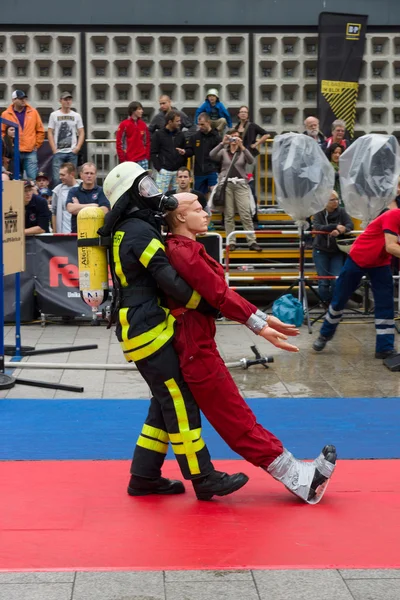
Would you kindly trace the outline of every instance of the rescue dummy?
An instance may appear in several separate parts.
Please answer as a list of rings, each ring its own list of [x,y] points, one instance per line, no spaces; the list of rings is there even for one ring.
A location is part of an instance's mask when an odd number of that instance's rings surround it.
[[[325,446],[319,456],[312,462],[306,462],[295,459],[276,437],[260,425],[243,398],[218,352],[214,339],[216,329],[214,316],[192,310],[170,297],[170,307],[177,320],[174,345],[179,357],[182,373],[200,409],[220,435],[232,449],[254,465],[261,467],[286,486],[288,490],[309,504],[316,504],[321,500],[335,467],[336,451],[334,446]],[[262,336],[276,346],[289,351],[298,351],[296,347],[287,342],[287,336],[296,336],[300,332],[294,326],[285,324],[273,316],[268,316],[236,293],[227,286],[222,266],[209,256],[202,245],[196,241],[196,234],[207,231],[208,218],[194,194],[176,194],[179,201],[179,207],[165,216],[172,234],[166,240],[167,254],[172,265],[185,281],[200,293],[203,299],[228,318],[244,324],[256,334]]]
[[[171,266],[166,255],[161,230],[162,214],[178,206],[174,196],[167,197],[161,194],[149,174],[134,162],[126,162],[114,168],[105,179],[103,189],[112,207],[99,234],[103,237],[111,236],[111,256],[110,265],[115,291],[113,299],[112,314],[116,324],[116,333],[127,362],[133,361],[148,385],[152,394],[147,418],[137,441],[131,466],[131,477],[127,492],[134,496],[152,494],[176,494],[186,491],[181,481],[169,481],[160,474],[170,442],[184,478],[192,481],[198,499],[209,500],[214,495],[223,496],[238,490],[248,481],[248,477],[241,473],[230,475],[215,470],[202,435],[199,409],[180,371],[178,358],[172,344],[175,320],[164,302],[163,293],[167,294],[184,306],[201,309],[202,305],[207,309],[199,294],[182,279]]]

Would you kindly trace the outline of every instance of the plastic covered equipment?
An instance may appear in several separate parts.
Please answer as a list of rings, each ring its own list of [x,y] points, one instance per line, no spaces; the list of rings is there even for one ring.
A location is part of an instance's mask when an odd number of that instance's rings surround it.
[[[324,209],[327,204],[334,186],[334,170],[324,153],[314,139],[303,134],[289,133],[274,137],[272,156],[273,175],[275,183],[277,199],[281,207],[296,221],[303,221],[308,217]]]
[[[364,227],[385,209],[396,196],[396,188],[400,173],[400,148],[396,138],[392,135],[374,134],[369,134],[359,138],[340,156],[339,163],[341,194],[347,212],[354,218],[362,220]]]

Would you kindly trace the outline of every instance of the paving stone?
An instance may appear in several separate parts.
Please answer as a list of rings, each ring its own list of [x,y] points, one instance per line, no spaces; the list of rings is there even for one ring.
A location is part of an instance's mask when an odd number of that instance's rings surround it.
[[[259,600],[256,588],[253,582],[237,581],[228,581],[224,579],[217,584],[216,582],[173,582],[165,584],[166,590],[166,600]]]
[[[400,579],[358,579],[360,580],[351,579],[345,581],[352,595],[354,600],[399,600],[400,596]]]
[[[197,581],[214,582],[218,585],[223,582],[242,581],[253,582],[251,571],[243,569],[243,570],[205,570],[169,571],[165,571],[165,579],[166,583],[177,582],[193,582]]]
[[[140,571],[138,572],[111,572],[77,573],[72,600],[165,600],[163,572],[148,572]]]
[[[338,572],[334,570],[282,570],[280,571],[253,571],[254,577],[259,595],[260,600],[310,600],[310,598],[315,598],[315,600],[354,600],[347,588],[346,584]]]
[[[367,569],[363,570],[359,569],[343,569],[339,570],[340,575],[346,580],[349,579],[396,579],[396,578],[400,579],[400,568],[398,569]]]
[[[70,600],[72,591],[72,583],[44,583],[38,584],[30,583],[28,584],[18,583],[16,584],[8,584],[0,585],[0,600]]]
[[[71,571],[64,572],[44,572],[0,573],[0,584],[10,584],[47,583],[73,583],[75,576],[75,572]]]

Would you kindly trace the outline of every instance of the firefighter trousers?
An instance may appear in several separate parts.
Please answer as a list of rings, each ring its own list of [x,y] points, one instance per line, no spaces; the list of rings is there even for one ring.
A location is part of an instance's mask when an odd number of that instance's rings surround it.
[[[177,319],[174,342],[180,361],[182,373],[200,409],[211,424],[232,450],[254,465],[260,467],[268,467],[283,451],[283,446],[280,440],[258,423],[255,416],[240,393],[217,349],[214,339],[215,331],[214,320],[195,313],[195,311],[189,311]]]
[[[207,447],[202,439],[200,411],[180,371],[179,360],[171,343],[161,348],[158,352],[145,359],[135,362],[138,370],[147,383],[153,396],[150,401],[149,411],[136,445],[131,466],[131,474],[148,478],[156,478],[161,475],[161,471],[170,442],[184,478],[188,480],[206,476],[214,470]]]

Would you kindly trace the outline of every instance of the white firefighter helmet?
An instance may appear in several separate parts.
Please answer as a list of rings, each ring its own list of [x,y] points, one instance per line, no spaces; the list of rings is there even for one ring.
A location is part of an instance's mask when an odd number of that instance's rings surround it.
[[[206,97],[213,95],[217,97],[218,99],[219,95],[219,91],[215,88],[209,88],[206,93]]]
[[[118,165],[109,172],[104,181],[103,186],[103,190],[110,203],[112,208],[120,197],[131,188],[135,180],[144,174],[149,173],[138,164],[130,161],[127,161]]]

